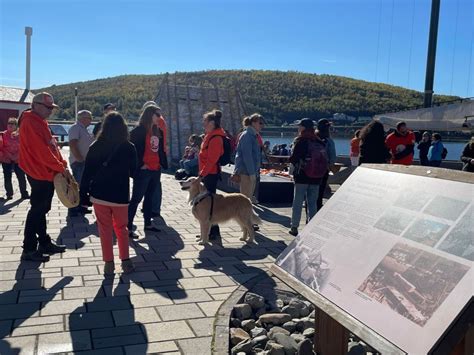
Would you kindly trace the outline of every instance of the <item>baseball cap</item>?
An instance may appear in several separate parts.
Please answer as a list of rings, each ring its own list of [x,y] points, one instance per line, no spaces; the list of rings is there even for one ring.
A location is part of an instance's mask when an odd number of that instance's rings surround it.
[[[92,116],[92,112],[87,110],[79,110],[77,114],[78,118],[82,118],[84,117],[92,119],[93,118]]]
[[[54,103],[54,100],[52,95],[46,92],[42,92],[37,94],[33,97],[32,103],[38,103],[50,108],[58,108],[59,106]]]
[[[108,110],[109,109],[115,109],[116,107],[116,105],[112,103],[108,103],[104,105],[103,110],[104,111]]]
[[[297,125],[309,129],[314,128],[314,123],[312,119],[308,118],[303,118],[303,119],[296,121]]]
[[[319,121],[318,119],[317,126],[320,127],[327,127],[331,125],[332,125],[332,121],[331,123],[328,119],[320,119]]]

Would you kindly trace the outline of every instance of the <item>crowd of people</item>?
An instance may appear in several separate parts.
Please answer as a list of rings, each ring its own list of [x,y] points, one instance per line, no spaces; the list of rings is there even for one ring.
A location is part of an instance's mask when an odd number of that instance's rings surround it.
[[[0,133],[0,157],[4,173],[6,198],[13,198],[12,173],[16,174],[22,199],[30,199],[30,206],[25,223],[22,260],[47,262],[51,254],[66,252],[66,246],[55,243],[47,232],[46,216],[50,209],[54,192],[54,177],[70,169],[75,179],[80,185],[80,205],[67,211],[70,217],[92,213],[89,207],[93,207],[96,216],[104,264],[104,274],[114,273],[113,232],[117,238],[122,270],[129,273],[135,269],[129,255],[129,239],[139,238],[134,223],[139,205],[143,201],[144,232],[160,233],[153,221],[161,218],[161,205],[162,197],[161,176],[163,169],[168,169],[167,144],[167,125],[160,108],[154,101],[148,101],[143,105],[138,124],[130,133],[126,122],[113,103],[104,105],[104,115],[91,134],[88,128],[92,122],[92,113],[87,110],[78,111],[76,123],[69,128],[69,163],[64,159],[46,121],[56,106],[52,95],[43,92],[35,95],[30,109],[24,111],[18,121],[14,117],[8,120],[7,130]],[[190,136],[180,165],[188,175],[197,175],[210,194],[216,193],[222,165],[227,164],[233,149],[235,154],[235,163],[231,180],[240,185],[240,192],[255,203],[261,167],[270,154],[287,155],[292,166],[294,189],[290,234],[297,236],[303,207],[307,209],[307,222],[311,219],[321,207],[330,171],[334,169],[336,161],[335,145],[330,134],[331,121],[321,119],[316,123],[308,118],[298,121],[298,134],[289,151],[284,144],[270,150],[270,142],[262,140],[261,131],[265,124],[264,118],[256,113],[244,118],[242,124],[242,131],[233,142],[221,125],[222,111],[213,110],[203,115],[203,134]],[[351,161],[353,165],[368,163],[386,163],[410,165],[413,161],[416,137],[403,121],[399,123],[396,130],[386,136],[382,122],[373,121],[356,133],[351,142]],[[421,165],[439,166],[446,155],[440,134],[424,132],[418,144]],[[474,138],[465,147],[461,158],[464,171],[474,172]],[[213,225],[210,231],[210,239],[220,236],[219,225]],[[32,193],[27,192],[27,179]],[[133,179],[132,192],[129,180]]]

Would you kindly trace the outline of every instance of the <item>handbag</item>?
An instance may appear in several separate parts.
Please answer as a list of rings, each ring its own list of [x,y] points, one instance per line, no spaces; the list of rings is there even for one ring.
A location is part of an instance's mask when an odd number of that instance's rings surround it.
[[[65,170],[63,173],[59,173],[55,175],[54,180],[54,186],[58,197],[61,202],[65,207],[69,208],[73,208],[78,206],[80,201],[79,190],[79,185],[69,171]]]

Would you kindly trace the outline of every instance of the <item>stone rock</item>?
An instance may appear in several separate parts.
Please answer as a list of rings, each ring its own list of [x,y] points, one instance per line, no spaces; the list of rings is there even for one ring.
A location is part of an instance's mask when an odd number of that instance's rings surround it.
[[[310,339],[306,339],[298,344],[297,353],[299,355],[312,355],[314,354],[313,349],[313,344]]]
[[[302,332],[307,329],[315,326],[314,321],[307,317],[301,319],[296,322],[296,330],[300,332]]]
[[[308,328],[303,331],[303,335],[307,338],[313,339],[314,335],[315,337],[315,333],[316,333],[314,328]]]
[[[243,320],[248,319],[252,317],[252,308],[247,304],[236,304],[233,309],[235,317],[241,320]]]
[[[297,299],[292,299],[289,304],[289,306],[295,308],[299,314],[295,317],[307,317],[311,312],[310,307],[311,303],[309,302]]]
[[[289,314],[281,313],[269,313],[262,315],[258,318],[261,323],[271,323],[275,325],[281,325],[291,320],[292,318]]]
[[[315,318],[315,313],[317,312],[313,309],[309,315],[309,318]]]
[[[230,335],[231,343],[232,345],[236,345],[245,340],[249,339],[251,337],[250,336],[247,332],[240,328],[230,328]]]
[[[274,335],[280,333],[288,335],[290,335],[290,333],[289,331],[277,326],[273,326],[268,333],[268,337],[273,340],[274,339]]]
[[[250,332],[250,333],[253,338],[256,337],[263,335],[267,335],[267,330],[263,328],[259,327],[254,327]]]
[[[357,342],[350,342],[348,345],[348,355],[366,355],[366,351],[365,347],[361,344]]]
[[[252,346],[255,348],[265,348],[266,345],[269,339],[266,335],[262,335],[252,339]]]
[[[285,304],[283,300],[281,299],[277,299],[276,302],[275,301],[277,307],[282,308],[286,305]]]
[[[265,349],[266,350],[268,355],[285,355],[285,350],[283,346],[279,344],[269,341],[266,346]]]
[[[256,326],[255,323],[256,323],[255,320],[251,319],[247,320],[242,321],[241,326],[241,328],[245,330],[246,332],[250,332]]]
[[[266,313],[266,308],[264,307],[261,308],[255,311],[255,317],[258,318],[262,315]]]
[[[254,293],[249,292],[245,295],[244,302],[251,306],[252,309],[256,310],[261,308],[265,306],[265,301],[264,297],[261,296]]]
[[[305,336],[299,333],[293,333],[295,334],[291,334],[291,337],[298,343],[299,343],[305,340],[306,338]]]
[[[243,341],[234,346],[231,350],[231,354],[234,355],[236,355],[241,352],[248,353],[252,350],[252,343],[250,338],[248,339]]]
[[[290,305],[286,306],[285,305],[282,309],[282,312],[285,313],[289,314],[292,318],[298,318],[300,315],[300,310]]]
[[[230,322],[230,326],[234,328],[238,328],[241,327],[241,320],[236,318],[231,318]]]
[[[288,332],[293,333],[296,329],[296,323],[294,321],[290,321],[285,323],[282,325],[282,328],[287,330]]]
[[[284,347],[285,353],[287,355],[294,355],[297,350],[298,345],[294,339],[290,336],[285,334],[280,333],[276,333],[273,338],[276,342]]]

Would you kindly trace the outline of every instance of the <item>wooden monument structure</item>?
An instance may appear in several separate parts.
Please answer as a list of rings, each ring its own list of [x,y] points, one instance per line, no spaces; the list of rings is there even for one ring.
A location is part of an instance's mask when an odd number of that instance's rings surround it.
[[[239,91],[237,87],[231,88],[222,88],[218,87],[217,83],[207,82],[203,82],[198,86],[190,85],[187,81],[184,83],[177,83],[176,75],[166,74],[158,89],[155,101],[160,107],[167,123],[168,135],[168,154],[174,160],[180,159],[188,142],[188,137],[192,134],[203,134],[202,118],[204,113],[213,109],[218,109],[223,112],[222,123],[222,127],[233,135],[239,132],[242,120],[246,112],[245,106]]]

